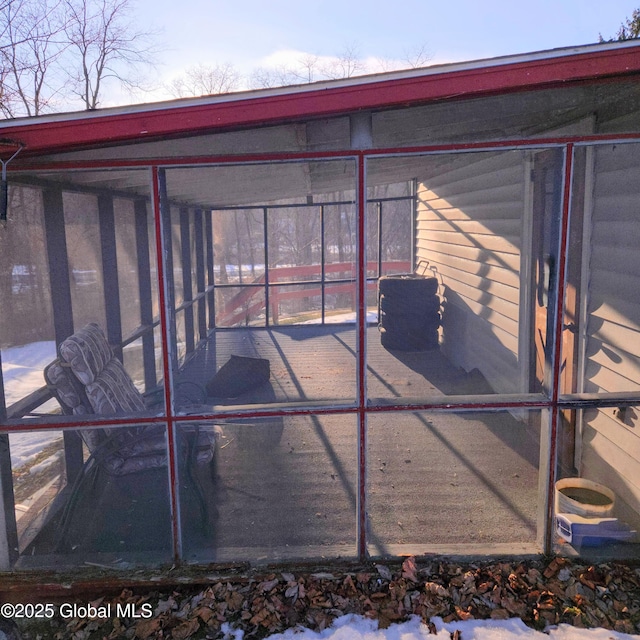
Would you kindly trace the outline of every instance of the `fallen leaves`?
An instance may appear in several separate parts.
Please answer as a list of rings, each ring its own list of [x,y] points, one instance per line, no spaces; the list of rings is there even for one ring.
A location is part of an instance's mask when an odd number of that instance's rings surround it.
[[[640,569],[623,564],[582,565],[563,558],[523,561],[463,564],[442,560],[408,557],[399,565],[375,564],[353,571],[320,571],[313,573],[275,572],[264,575],[244,574],[198,587],[181,587],[171,591],[136,594],[126,589],[116,601],[139,607],[144,603],[152,604],[154,615],[149,619],[114,618],[101,624],[94,620],[54,620],[55,632],[49,635],[59,640],[82,640],[91,637],[147,640],[153,638],[180,640],[223,637],[231,629],[242,629],[246,640],[263,638],[270,634],[302,626],[321,631],[344,614],[356,614],[377,620],[381,629],[416,614],[424,621],[430,633],[436,632],[430,619],[438,615],[446,622],[458,620],[519,617],[528,625],[539,629],[562,622],[581,627],[602,627],[626,633],[640,633]],[[25,629],[24,639],[36,638]]]

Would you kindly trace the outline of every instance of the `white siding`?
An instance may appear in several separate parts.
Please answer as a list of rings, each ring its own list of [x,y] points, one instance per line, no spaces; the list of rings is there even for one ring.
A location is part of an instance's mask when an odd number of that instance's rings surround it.
[[[598,149],[596,153],[587,309],[587,333],[584,390],[588,392],[609,392],[638,391],[640,385],[640,145],[617,145]],[[640,523],[640,419],[638,412],[630,409],[623,415],[613,408],[586,412],[584,418],[580,472],[586,477],[605,484],[615,491],[620,501],[620,515]]]
[[[418,210],[416,236],[417,258],[429,261],[430,266],[436,269],[442,284],[441,291],[444,300],[443,321],[443,350],[454,363],[468,371],[478,368],[497,392],[508,393],[519,391],[518,342],[520,290],[520,260],[524,202],[524,171],[521,154],[517,151],[493,154],[469,154],[464,165],[422,180],[418,192]]]

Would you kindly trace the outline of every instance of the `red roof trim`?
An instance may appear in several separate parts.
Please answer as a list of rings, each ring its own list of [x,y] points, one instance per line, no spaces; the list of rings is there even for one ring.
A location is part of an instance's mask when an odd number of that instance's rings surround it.
[[[302,91],[183,106],[157,107],[130,113],[79,114],[77,118],[45,121],[27,121],[11,126],[0,125],[0,136],[21,141],[26,146],[23,154],[44,153],[81,147],[194,133],[277,123],[305,118],[320,117],[355,111],[397,106],[560,85],[570,82],[593,81],[640,73],[640,47],[625,47],[467,69],[432,73],[404,78],[380,79],[334,87],[330,85]]]

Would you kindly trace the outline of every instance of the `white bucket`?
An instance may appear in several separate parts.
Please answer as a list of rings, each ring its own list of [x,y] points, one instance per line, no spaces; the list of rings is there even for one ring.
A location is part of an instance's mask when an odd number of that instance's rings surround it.
[[[607,487],[595,482],[581,478],[565,478],[556,482],[555,501],[555,513],[570,513],[588,517],[606,517],[612,513],[615,503],[615,493]]]

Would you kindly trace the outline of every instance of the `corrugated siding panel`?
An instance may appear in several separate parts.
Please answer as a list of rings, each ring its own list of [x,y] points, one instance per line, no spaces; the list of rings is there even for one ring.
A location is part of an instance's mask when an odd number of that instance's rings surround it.
[[[588,308],[588,334],[585,390],[614,392],[640,389],[640,328],[640,211],[640,146],[633,144],[609,146],[597,149],[596,154],[594,198]]]
[[[640,145],[617,145],[596,150],[594,201],[591,245],[585,380],[585,392],[635,391],[640,389]],[[640,412],[633,412],[623,425],[610,408],[586,414],[583,435],[581,470],[585,477],[601,482],[611,488],[623,502],[622,513],[635,520],[636,527],[640,520]]]
[[[636,528],[640,522],[640,476],[637,471],[640,452],[639,440],[633,430],[613,417],[611,409],[598,411],[596,416],[588,413],[583,433],[583,442],[587,444],[583,447],[582,470],[584,476],[610,487],[616,493],[621,511],[620,516],[630,520]]]
[[[418,258],[428,260],[431,267],[435,268],[443,284],[443,348],[454,362],[467,370],[479,369],[497,392],[518,392],[519,373],[517,360],[520,286],[520,254],[524,192],[522,155],[518,151],[494,154],[470,154],[447,169],[442,167],[438,175],[425,178],[419,188],[416,242]]]

